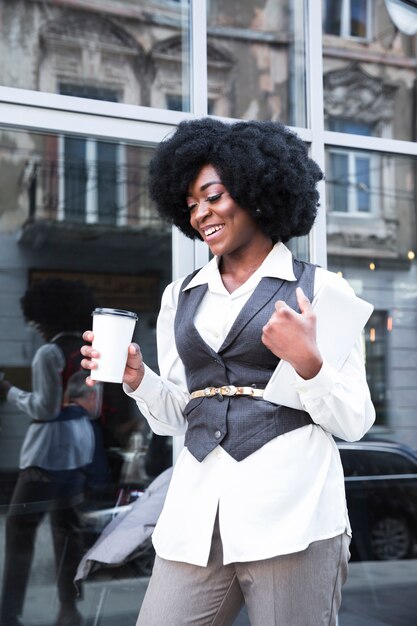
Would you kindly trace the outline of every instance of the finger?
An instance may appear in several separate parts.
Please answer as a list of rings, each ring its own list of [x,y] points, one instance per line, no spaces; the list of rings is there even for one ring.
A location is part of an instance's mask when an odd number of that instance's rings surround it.
[[[270,323],[287,323],[285,322],[292,319],[299,314],[287,304],[282,301],[277,301],[275,304],[275,310],[270,319]]]
[[[275,311],[278,312],[282,311],[283,310],[291,308],[284,302],[285,301],[279,300],[275,302]]]
[[[80,349],[81,354],[86,357],[93,358],[99,358],[100,354],[97,350],[92,348],[92,347],[87,345],[83,345]]]
[[[140,354],[140,349],[137,343],[131,343],[128,347],[128,353],[133,356]]]
[[[297,287],[296,292],[297,300],[301,313],[305,313],[310,312],[312,308],[310,300],[307,297],[304,293],[301,287]]]
[[[82,359],[81,362],[81,367],[84,369],[90,370],[95,369],[98,367],[98,364],[90,359]]]
[[[88,330],[83,333],[82,337],[85,341],[92,342],[94,338],[94,335],[92,331]]]
[[[98,383],[100,381],[96,381],[94,380],[89,376],[88,376],[85,381],[87,385],[87,386],[91,387]]]
[[[268,335],[268,332],[270,327],[270,323],[269,321],[263,326],[262,331],[262,339],[263,341],[264,336]]]

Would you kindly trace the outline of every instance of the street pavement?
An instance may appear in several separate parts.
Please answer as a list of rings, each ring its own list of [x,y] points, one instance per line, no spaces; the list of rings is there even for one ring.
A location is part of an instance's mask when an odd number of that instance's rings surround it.
[[[338,626],[417,626],[417,560],[387,563],[365,562],[351,564],[349,581],[345,587],[342,607],[339,617]],[[85,626],[134,626],[138,610],[147,586],[148,578],[120,580],[99,580],[85,583],[83,597],[79,603],[79,608],[86,619]],[[50,585],[40,586],[31,585],[29,589],[23,617],[24,626],[51,626],[57,611],[56,587]],[[233,626],[250,626],[246,611],[243,608]]]
[[[351,562],[349,568],[349,578],[344,588],[343,599],[338,626],[417,626],[417,558],[388,562]],[[79,609],[85,618],[85,626],[135,626],[138,609],[142,601],[148,582],[147,577],[127,578],[117,578],[117,567],[106,570],[102,570],[98,578],[85,581],[83,588],[83,593],[79,603]],[[28,588],[22,620],[24,626],[52,626],[58,610],[58,606],[50,532],[46,519],[38,533],[35,556]],[[244,607],[232,626],[250,626],[246,611]],[[0,586],[2,576],[3,546],[1,540],[0,551]],[[3,516],[0,516],[0,539],[4,538]]]

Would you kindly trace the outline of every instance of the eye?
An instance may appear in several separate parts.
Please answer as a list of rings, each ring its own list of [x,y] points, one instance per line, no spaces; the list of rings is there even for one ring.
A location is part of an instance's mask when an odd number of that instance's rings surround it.
[[[217,201],[222,195],[222,193],[217,193],[219,194],[214,194],[210,196],[207,197],[207,201],[212,203],[213,202]]]
[[[191,212],[197,207],[197,203],[191,203],[187,205],[187,209],[190,213]]]

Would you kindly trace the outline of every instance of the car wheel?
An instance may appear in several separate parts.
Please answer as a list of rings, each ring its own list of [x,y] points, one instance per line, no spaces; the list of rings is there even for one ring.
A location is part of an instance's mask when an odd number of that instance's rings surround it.
[[[370,542],[372,551],[375,557],[379,560],[396,560],[405,558],[410,555],[413,543],[413,537],[407,520],[402,517],[387,516],[379,519],[375,522],[371,528],[370,535]]]

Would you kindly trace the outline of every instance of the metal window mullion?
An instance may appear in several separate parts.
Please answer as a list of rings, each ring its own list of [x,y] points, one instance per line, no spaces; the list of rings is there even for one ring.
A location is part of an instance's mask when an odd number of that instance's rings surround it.
[[[127,194],[127,171],[126,152],[124,143],[116,144],[116,195],[118,208],[117,209],[117,213],[116,222],[118,226],[126,226],[128,219]]]
[[[207,58],[207,4],[206,0],[191,0],[191,106],[191,110],[196,117],[202,117],[207,115],[208,107],[208,81]],[[199,241],[195,241],[193,245],[193,269],[200,267],[208,261],[208,249],[206,245]]]
[[[87,173],[86,194],[85,219],[86,223],[96,223],[99,221],[98,198],[98,180],[97,157],[97,144],[95,140],[88,139],[86,142],[86,169]]]
[[[207,115],[208,98],[207,75],[207,15],[206,0],[191,0],[190,38],[191,44],[191,70],[190,74],[191,80],[190,90],[191,96],[191,111],[197,117],[203,116]]]
[[[193,240],[186,237],[176,227],[172,227],[172,278],[175,280],[187,275],[194,269],[195,263],[195,246]],[[184,435],[172,437],[172,450],[173,463],[174,465],[180,453],[184,446]]]
[[[50,92],[45,92],[9,87],[0,86],[0,111],[4,110],[7,117],[7,105],[26,106],[31,109],[45,109],[51,112],[56,111],[67,113],[83,113],[87,115],[96,115],[105,118],[113,118],[117,120],[136,121],[175,124],[189,114],[181,112],[123,103],[117,103],[63,95]],[[17,127],[20,121],[16,119]],[[20,120],[23,125],[26,120]]]
[[[178,121],[190,115],[182,113],[174,122],[170,112],[166,112],[166,121],[162,123],[157,115],[155,121],[138,121],[127,118],[103,115],[99,113],[87,113],[83,111],[69,111],[64,109],[36,106],[23,102],[3,102],[0,96],[0,127],[35,132],[75,135],[85,137],[93,136],[99,138],[119,141],[138,142],[152,145],[162,140],[175,126]]]
[[[191,64],[190,73],[190,109],[193,117],[203,117],[207,114],[208,91],[207,82],[207,13],[206,0],[191,0],[190,39]],[[208,259],[208,247],[201,242],[192,240],[184,236],[179,230],[174,227],[172,233],[172,274],[174,279],[184,276],[205,263]],[[172,443],[174,464],[183,447],[184,436],[173,437]]]
[[[369,42],[372,40],[374,29],[374,23],[371,3],[370,0],[366,0],[366,41]]]
[[[65,143],[65,139],[61,134],[58,138],[58,196],[57,219],[59,221],[63,221],[65,218],[65,149],[64,151]]]
[[[417,144],[416,142],[361,135],[354,135],[346,133],[330,131],[324,131],[324,137],[326,145],[339,146],[348,149],[364,150],[368,152],[376,151],[377,152],[383,152],[405,156],[417,156]]]
[[[325,171],[324,126],[323,66],[322,43],[322,5],[321,0],[306,0],[306,68],[308,116],[312,137],[310,149],[310,155],[316,161],[323,171]],[[310,234],[309,242],[310,246],[310,261],[323,267],[327,266],[326,210],[326,201],[324,181],[319,181],[318,188],[320,196],[320,205],[315,224]]]
[[[351,37],[351,19],[350,21],[351,13],[351,0],[342,0],[341,23],[341,36],[345,38],[347,37]]]

